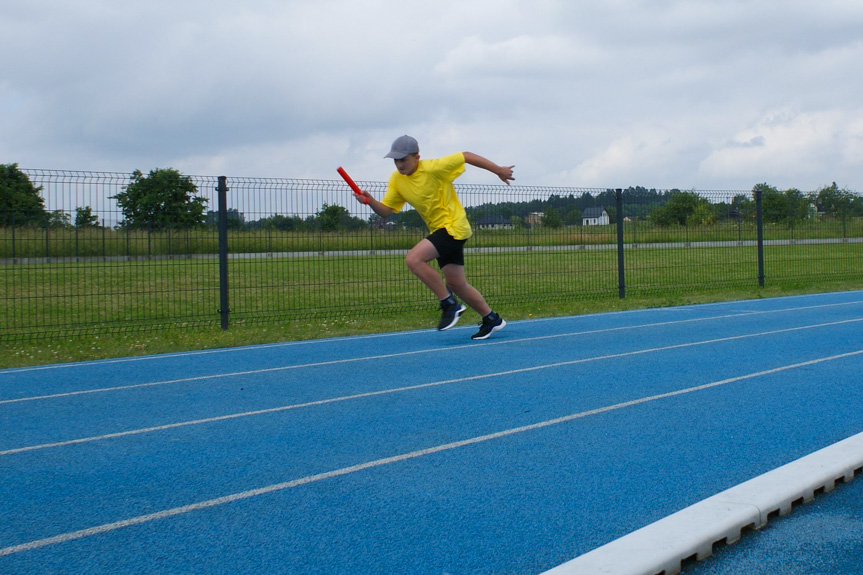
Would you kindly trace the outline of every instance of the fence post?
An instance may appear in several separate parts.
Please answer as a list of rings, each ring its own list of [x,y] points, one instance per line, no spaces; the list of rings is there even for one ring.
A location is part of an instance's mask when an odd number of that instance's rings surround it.
[[[219,254],[219,275],[220,305],[219,312],[221,316],[221,326],[222,330],[228,330],[229,322],[228,272],[228,261],[227,254],[228,250],[227,241],[227,188],[225,176],[219,176],[217,189],[218,195],[218,232]]]
[[[616,207],[617,229],[617,246],[618,268],[618,283],[619,299],[625,299],[625,277],[624,254],[624,233],[622,189],[615,189]]]
[[[755,189],[756,215],[757,241],[758,276],[758,283],[759,287],[763,288],[765,283],[764,262],[764,249],[763,226],[762,197],[762,193],[761,189]]]

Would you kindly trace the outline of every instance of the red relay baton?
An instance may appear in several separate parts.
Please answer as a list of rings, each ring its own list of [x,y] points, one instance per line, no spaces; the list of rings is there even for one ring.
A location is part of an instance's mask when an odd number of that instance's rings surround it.
[[[338,167],[337,170],[338,172],[345,181],[352,189],[355,195],[363,204],[368,204],[368,198],[363,194],[358,186],[346,172],[342,167]]]

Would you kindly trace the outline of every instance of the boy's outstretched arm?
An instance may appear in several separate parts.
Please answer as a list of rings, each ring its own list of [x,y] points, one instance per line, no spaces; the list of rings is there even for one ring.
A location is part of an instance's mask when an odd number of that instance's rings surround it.
[[[469,152],[463,152],[465,163],[491,172],[499,177],[505,184],[510,185],[510,181],[515,179],[513,176],[513,170],[514,166],[500,166],[485,158],[476,154]]]

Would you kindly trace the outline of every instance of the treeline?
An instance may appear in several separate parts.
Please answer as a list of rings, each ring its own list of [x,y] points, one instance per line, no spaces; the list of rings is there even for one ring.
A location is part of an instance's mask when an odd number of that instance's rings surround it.
[[[863,217],[863,197],[834,184],[806,194],[796,189],[780,190],[765,183],[754,186],[752,192],[735,195],[728,201],[713,201],[694,191],[648,189],[643,187],[632,187],[622,191],[622,214],[626,219],[645,221],[660,227],[706,225],[728,220],[755,220],[755,193],[761,196],[764,223],[792,223],[816,217],[823,218]],[[157,230],[214,226],[218,223],[218,213],[207,209],[208,200],[200,195],[192,179],[173,169],[156,169],[145,175],[139,171],[132,172],[128,186],[113,196],[124,217],[115,228]],[[466,208],[470,220],[475,224],[491,221],[513,228],[543,226],[551,228],[581,225],[583,213],[592,208],[605,209],[611,224],[618,220],[615,190],[607,190],[595,195],[590,193],[557,195],[521,201],[492,202]],[[77,207],[73,215],[59,210],[47,211],[41,196],[42,188],[34,186],[16,164],[0,164],[0,226],[13,227],[88,228],[101,226],[90,206]],[[372,214],[366,219],[353,216],[344,206],[324,204],[315,214],[305,216],[277,214],[250,221],[235,208],[227,211],[227,224],[230,229],[297,231],[352,231],[370,228],[424,229],[424,224],[415,210],[409,209],[384,219]]]
[[[148,176],[137,170],[131,174],[130,182],[122,192],[110,197],[116,200],[124,218],[116,228],[160,230],[165,228],[180,229],[206,225],[205,210],[207,199],[197,195],[197,188],[191,178],[173,169],[151,170]],[[46,210],[41,193],[43,187],[34,185],[26,174],[20,170],[16,164],[0,164],[0,226],[11,227],[82,228],[98,228],[102,226],[91,206],[80,206],[75,209],[74,221],[70,214],[60,210]]]
[[[763,221],[767,223],[793,223],[817,217],[836,218],[863,217],[863,197],[841,188],[835,182],[814,192],[805,193],[795,189],[781,190],[766,184],[756,184],[751,193],[734,195],[729,201],[712,201],[694,191],[648,189],[643,187],[632,187],[622,191],[623,216],[630,220],[648,222],[659,227],[711,225],[723,221],[754,221],[756,214],[756,191],[761,194]],[[581,225],[583,214],[590,208],[603,208],[609,216],[609,223],[617,222],[616,194],[613,189],[598,194],[562,195],[551,194],[548,198],[483,204],[466,208],[470,220],[475,224],[487,221],[503,222],[513,228],[525,228],[539,225],[551,228]],[[323,209],[315,215],[307,217],[276,215],[247,223],[236,222],[234,227],[250,229],[277,229],[285,231],[340,230],[358,230],[369,226],[399,229],[424,229],[424,224],[415,210],[407,210],[384,220],[373,214],[368,221],[352,216],[344,207],[324,205]]]
[[[696,192],[676,189],[663,191],[635,186],[622,191],[623,216],[631,220],[644,220],[661,227],[678,226],[709,225],[725,220],[754,220],[756,212],[756,191],[761,193],[763,221],[769,223],[784,223],[801,221],[815,217],[863,217],[863,197],[841,188],[835,182],[814,192],[806,193],[796,189],[780,190],[767,184],[756,184],[751,193],[734,195],[730,201],[715,202]],[[590,208],[604,208],[612,224],[617,222],[616,194],[612,189],[594,196],[590,194],[561,196],[552,194],[548,199],[520,202],[490,203],[467,210],[473,222],[494,216],[500,217],[516,225],[525,223],[532,214],[543,214],[542,223],[551,227],[563,225],[580,225],[585,211]]]
[[[40,194],[43,188],[34,186],[26,175],[18,169],[17,164],[0,164],[0,226],[7,227],[24,227],[28,226],[58,228],[72,227],[71,215],[61,210],[47,211],[44,206],[44,201]],[[97,225],[98,218],[89,206],[76,208],[74,225],[78,227],[89,227]]]
[[[767,184],[759,184],[754,187],[751,194],[740,194],[733,197],[730,202],[712,203],[693,192],[671,191],[660,205],[652,208],[646,218],[655,225],[662,227],[675,226],[710,225],[723,220],[754,220],[756,213],[756,195],[760,193],[763,222],[775,224],[791,224],[815,218],[833,218],[838,219],[863,216],[863,198],[845,189],[840,189],[835,182],[814,192],[804,193],[797,189],[780,190]]]
[[[616,194],[614,190],[607,190],[596,195],[590,193],[562,195],[552,194],[546,199],[537,199],[515,202],[489,203],[466,209],[472,222],[479,222],[492,217],[502,218],[515,227],[529,227],[537,224],[550,227],[581,225],[583,213],[590,208],[601,208],[606,210],[612,223],[616,221]],[[641,187],[631,187],[622,192],[624,214],[630,217],[641,217],[647,215],[651,206],[655,206],[667,200],[669,193]]]

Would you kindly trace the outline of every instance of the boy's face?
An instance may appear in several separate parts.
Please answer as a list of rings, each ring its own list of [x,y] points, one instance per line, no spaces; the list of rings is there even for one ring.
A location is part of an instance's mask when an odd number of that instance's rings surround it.
[[[413,174],[418,167],[420,157],[419,154],[412,154],[400,159],[393,159],[397,170],[400,174],[408,176]]]

